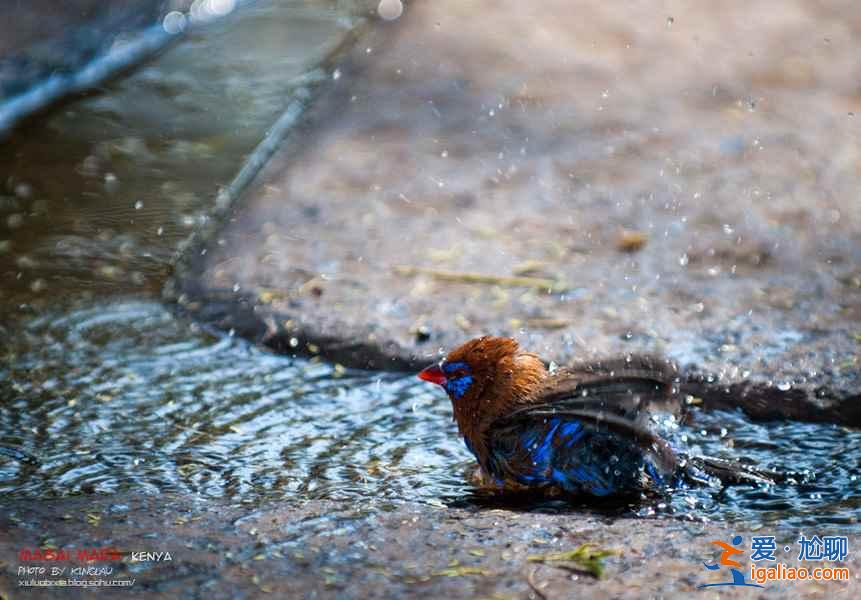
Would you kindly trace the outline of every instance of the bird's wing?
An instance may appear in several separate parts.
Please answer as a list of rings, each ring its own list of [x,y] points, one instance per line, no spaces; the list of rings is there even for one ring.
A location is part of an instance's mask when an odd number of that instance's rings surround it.
[[[578,409],[563,409],[542,405],[519,410],[495,421],[487,432],[488,470],[501,481],[512,480],[525,485],[554,485],[571,492],[585,492],[600,496],[623,492],[631,492],[660,485],[676,471],[676,457],[666,442],[635,421],[602,410]]]
[[[501,438],[514,438],[519,432],[530,431],[547,431],[556,422],[563,425],[560,433],[574,427],[566,423],[575,423],[588,431],[607,434],[656,454],[660,459],[661,464],[668,467],[675,464],[676,459],[672,450],[665,440],[638,421],[602,411],[595,411],[588,408],[568,409],[538,405],[516,411],[495,420],[489,429],[493,437]]]
[[[542,397],[551,401],[527,406],[496,419],[486,431],[490,471],[503,480],[513,480],[526,485],[555,485],[572,492],[585,492],[600,496],[655,487],[667,482],[677,468],[676,457],[669,445],[639,421],[639,403],[632,400],[633,395],[647,396],[652,393],[663,393],[652,379],[644,382],[614,377],[596,378],[584,385],[580,379],[568,394],[560,390]],[[583,389],[590,391],[586,396],[581,393]]]
[[[649,405],[672,405],[674,371],[671,364],[659,358],[648,356],[628,356],[630,357],[581,364],[557,371],[551,376],[530,400],[529,409],[534,409],[563,411],[568,410],[583,411],[616,416],[631,420],[637,419]]]

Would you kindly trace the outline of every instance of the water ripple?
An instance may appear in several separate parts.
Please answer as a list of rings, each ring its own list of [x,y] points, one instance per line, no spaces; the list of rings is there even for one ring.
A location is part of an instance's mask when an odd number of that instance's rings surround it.
[[[129,301],[33,319],[10,344],[0,368],[0,443],[39,457],[39,467],[0,455],[0,494],[43,497],[133,489],[148,494],[178,491],[246,503],[275,498],[343,499],[369,503],[409,500],[432,503],[472,500],[476,493],[467,481],[473,462],[457,436],[448,401],[435,390],[411,377],[352,371],[340,372],[325,363],[274,356],[233,338],[211,336],[152,302]],[[675,445],[689,452],[742,459],[762,467],[792,473],[794,483],[766,488],[736,487],[717,492],[705,489],[677,492],[663,510],[692,518],[718,518],[758,523],[858,525],[861,433],[837,426],[796,423],[752,424],[735,412],[694,413],[694,422],[686,427],[666,421],[661,428]]]

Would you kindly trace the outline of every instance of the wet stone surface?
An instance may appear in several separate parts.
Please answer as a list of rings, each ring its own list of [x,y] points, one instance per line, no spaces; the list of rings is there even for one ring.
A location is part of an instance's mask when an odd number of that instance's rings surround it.
[[[341,66],[313,116],[242,202],[248,207],[210,246],[194,277],[179,277],[198,321],[179,316],[156,299],[172,255],[189,231],[210,219],[211,200],[321,59],[352,24],[350,3],[254,3],[228,28],[193,36],[132,77],[23,129],[0,149],[0,307],[0,537],[0,596],[17,598],[21,548],[116,548],[125,554],[113,576],[137,581],[121,591],[30,589],[25,597],[375,597],[530,598],[680,596],[717,577],[701,565],[718,558],[708,541],[761,533],[794,545],[799,535],[849,535],[849,583],[769,584],[763,596],[858,596],[859,430],[835,423],[752,422],[736,412],[692,410],[685,425],[658,414],[654,427],[681,452],[735,459],[791,474],[784,486],[686,489],[635,505],[599,510],[580,501],[493,500],[471,486],[472,458],[458,437],[447,398],[410,374],[349,370],[320,357],[367,367],[411,367],[483,328],[509,332],[558,360],[654,346],[703,371],[712,364],[741,386],[773,383],[744,406],[753,414],[845,419],[853,355],[828,367],[846,343],[856,292],[857,211],[846,198],[854,171],[853,122],[828,112],[857,101],[857,63],[843,51],[856,34],[851,11],[789,5],[781,14],[757,5],[696,17],[673,8],[674,23],[642,4],[623,17],[610,7],[582,5],[579,20],[567,4],[416,3],[403,19],[382,29]],[[820,331],[766,294],[757,313],[720,323],[731,293],[774,281],[787,286],[822,285],[824,302],[801,305],[838,324]],[[582,571],[529,562],[527,557],[575,549],[586,543],[611,551],[601,582]],[[786,74],[816,60],[817,98],[803,76],[790,86],[751,68],[797,49]],[[398,266],[550,280],[548,296],[535,281],[447,281]],[[738,269],[711,273],[710,239],[727,243]],[[730,202],[735,192],[754,202],[753,182],[790,196],[748,207]],[[742,396],[699,386],[706,405],[736,407]],[[775,113],[759,88],[817,111]],[[759,156],[753,140],[762,132],[793,169]],[[131,551],[171,552],[173,561],[131,563]],[[273,347],[312,359],[275,355],[240,339],[264,340]],[[787,26],[771,54],[763,53],[778,19]],[[829,386],[818,410],[806,394],[817,385]],[[744,246],[753,231],[781,247]],[[806,262],[821,247],[837,249],[823,264]],[[821,383],[788,386],[780,371]],[[216,323],[241,335],[214,335],[200,322]],[[637,290],[645,290],[647,313],[631,309]],[[790,210],[812,229],[774,219]],[[675,299],[667,290],[697,290],[696,299]],[[830,190],[819,204],[807,203],[810,190]],[[539,249],[555,240],[564,245],[558,256]],[[722,226],[747,231],[737,245]],[[813,134],[829,135],[833,151],[825,161],[824,141]],[[833,350],[820,354],[815,340],[834,341]],[[695,182],[717,194],[707,204]],[[742,332],[734,343],[720,337],[733,329]],[[812,353],[797,364],[788,351]],[[731,58],[740,69],[719,70]]]
[[[197,317],[286,353],[316,354],[348,365],[381,369],[416,369],[467,338],[486,333],[512,335],[550,361],[647,350],[667,354],[681,365],[687,391],[714,407],[742,407],[757,419],[788,417],[859,425],[859,349],[861,345],[861,206],[859,199],[861,110],[854,36],[861,28],[858,11],[795,0],[776,13],[767,2],[734,2],[711,7],[671,3],[662,14],[647,2],[614,6],[588,1],[572,10],[569,2],[447,2],[413,4],[398,22],[377,28],[333,74],[330,89],[246,193],[229,222],[178,274],[179,301]]]
[[[9,593],[17,589],[17,567],[22,564],[20,549],[51,545],[74,554],[80,548],[113,548],[124,554],[122,561],[92,562],[93,567],[113,567],[110,579],[134,579],[134,586],[122,590],[123,597],[170,598],[180,596],[222,598],[250,597],[361,598],[419,597],[424,598],[537,598],[535,587],[546,599],[586,595],[593,597],[679,596],[696,592],[696,585],[727,579],[706,571],[701,564],[717,560],[707,541],[742,535],[749,548],[750,531],[726,526],[670,520],[614,518],[607,511],[562,515],[550,508],[531,512],[509,508],[428,507],[405,503],[381,507],[360,507],[333,502],[264,505],[250,511],[178,496],[148,497],[120,495],[109,498],[94,497],[8,504],[0,520],[4,536],[0,537],[0,590]],[[854,575],[849,581],[769,583],[765,589],[753,590],[760,597],[779,597],[795,593],[853,598],[861,585],[857,553],[843,563]],[[614,553],[604,559],[601,581],[588,568],[569,562],[535,562],[535,558],[579,548],[583,543]],[[170,553],[170,559],[136,561],[130,552]],[[750,597],[751,589],[725,588],[720,596]],[[795,545],[794,533],[774,531],[777,543]],[[65,589],[62,597],[89,597],[92,590]],[[26,597],[55,597],[56,590],[32,589]],[[789,564],[802,564],[789,555],[780,558]],[[849,536],[850,549],[857,546],[858,536]],[[49,523],[51,535],[43,534]]]

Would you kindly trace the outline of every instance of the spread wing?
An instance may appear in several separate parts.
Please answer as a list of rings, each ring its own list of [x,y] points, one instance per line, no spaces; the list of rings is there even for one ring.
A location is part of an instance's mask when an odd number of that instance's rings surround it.
[[[668,400],[673,385],[665,362],[649,357],[633,358],[568,369],[556,373],[531,404],[495,420],[488,430],[488,471],[499,480],[512,480],[524,485],[555,485],[573,493],[584,492],[599,496],[636,491],[662,485],[676,470],[676,458],[667,444],[644,425],[642,416],[651,403]]]
[[[650,406],[675,411],[681,405],[673,392],[674,366],[661,358],[649,356],[631,356],[629,357],[577,365],[557,371],[544,385],[527,408],[548,411],[562,411],[566,410],[587,411],[599,414],[614,415],[636,421]]]

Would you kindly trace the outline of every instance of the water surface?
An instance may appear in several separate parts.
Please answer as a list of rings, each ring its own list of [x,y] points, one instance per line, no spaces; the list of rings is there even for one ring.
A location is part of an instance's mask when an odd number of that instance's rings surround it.
[[[0,370],[0,444],[17,447],[39,458],[40,466],[0,458],[0,493],[40,497],[135,490],[150,494],[177,492],[252,504],[271,499],[290,501],[321,499],[346,500],[364,506],[416,501],[429,504],[487,502],[468,482],[473,460],[458,438],[448,399],[436,388],[409,376],[345,370],[329,364],[269,354],[238,339],[207,334],[155,302],[123,301],[66,312],[50,313],[34,318],[15,336]],[[720,490],[705,488],[676,492],[669,497],[625,510],[645,516],[663,513],[698,519],[713,517],[755,524],[859,526],[857,487],[861,433],[836,426],[798,423],[752,424],[737,413],[695,413],[691,425],[680,425],[663,415],[656,424],[683,452],[744,459],[758,466],[793,473],[790,483],[764,488],[741,486]]]
[[[324,75],[316,67],[356,24],[348,2],[336,10],[319,1],[258,1],[215,23],[195,29],[187,38],[125,79],[112,82],[86,97],[69,102],[47,115],[20,128],[0,146],[0,307],[53,302],[58,296],[79,298],[95,294],[159,293],[179,243],[208,218],[217,191],[230,183],[243,161],[290,102],[298,87]]]
[[[228,20],[200,32],[132,75],[19,130],[0,152],[0,443],[36,457],[37,464],[0,455],[0,493],[8,497],[37,498],[130,491],[154,495],[174,492],[253,505],[272,499],[289,502],[331,498],[374,508],[401,502],[440,504],[488,502],[468,482],[474,462],[458,438],[447,399],[437,389],[408,376],[350,371],[325,363],[272,355],[229,336],[215,336],[174,314],[157,299],[180,241],[207,219],[213,198],[289,101],[297,85],[320,75],[314,66],[354,23],[347,3],[330,10],[315,2],[259,2]],[[662,419],[656,424],[682,451],[743,459],[762,467],[794,473],[789,484],[768,488],[695,489],[621,510],[638,515],[673,514],[682,518],[739,520],[752,526],[774,523],[795,527],[828,525],[859,532],[857,495],[861,433],[836,426],[794,423],[753,424],[734,413],[696,413],[690,426]],[[557,503],[551,508],[574,513],[584,507]]]

